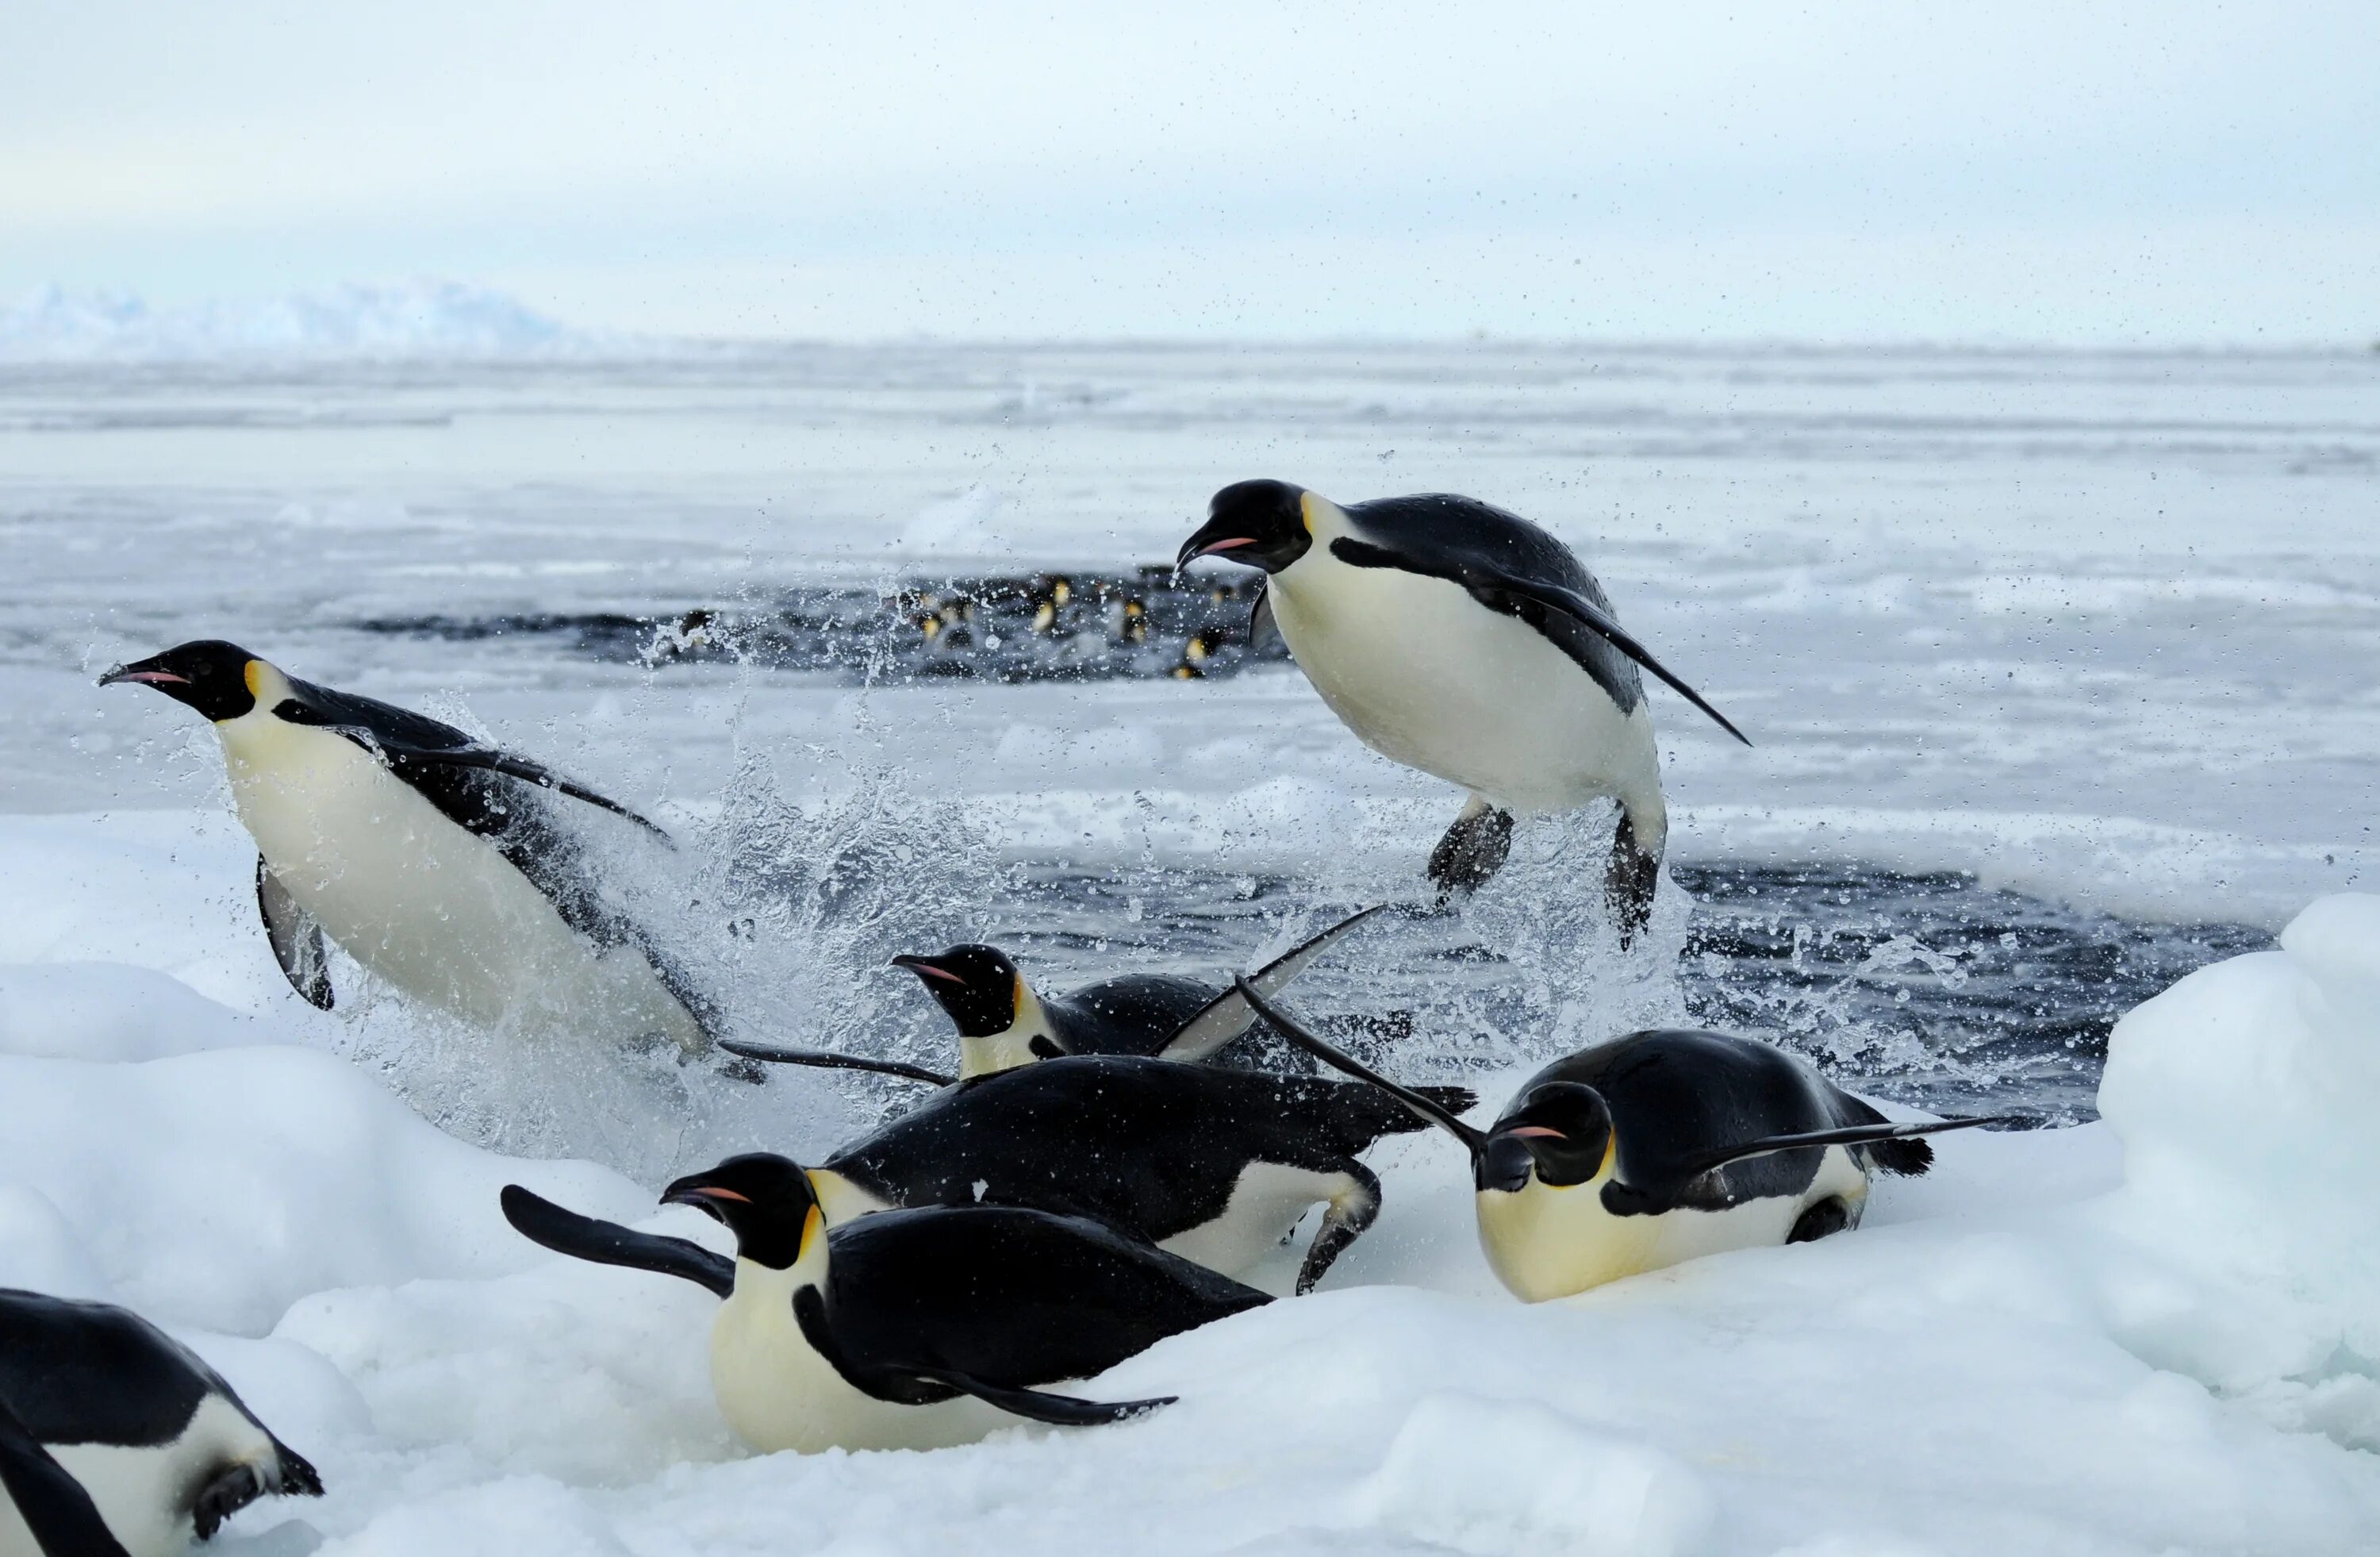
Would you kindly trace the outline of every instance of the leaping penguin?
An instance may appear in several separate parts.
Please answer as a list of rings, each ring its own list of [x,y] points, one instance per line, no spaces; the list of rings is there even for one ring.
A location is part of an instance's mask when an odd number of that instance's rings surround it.
[[[669,1186],[662,1201],[695,1206],[727,1225],[738,1244],[734,1261],[695,1245],[578,1216],[513,1185],[502,1193],[504,1213],[518,1231],[549,1249],[595,1261],[650,1270],[696,1282],[725,1299],[711,1330],[713,1392],[733,1430],[760,1452],[922,1448],[969,1441],[1018,1417],[1073,1427],[1117,1422],[1171,1403],[1172,1397],[1106,1403],[1052,1392],[1050,1386],[1094,1377],[1167,1337],[1267,1303],[1267,1295],[1088,1219],[997,1206],[891,1211],[830,1228],[808,1174],[782,1156],[744,1154]]]
[[[1646,923],[1666,844],[1667,819],[1653,730],[1638,669],[1651,672],[1742,741],[1741,732],[1621,626],[1599,584],[1569,548],[1534,523],[1475,499],[1440,493],[1382,499],[1345,507],[1287,482],[1261,480],[1229,485],[1212,498],[1208,520],[1180,547],[1177,568],[1207,555],[1257,567],[1267,574],[1251,622],[1252,644],[1276,629],[1325,702],[1361,740],[1388,758],[1468,788],[1472,798],[1430,856],[1429,877],[1446,893],[1475,887],[1492,876],[1508,853],[1514,815],[1567,811],[1601,797],[1618,800],[1621,813],[1607,872],[1607,892],[1625,939]]]
[[[381,701],[306,683],[228,642],[200,639],[109,671],[99,684],[147,684],[209,718],[222,742],[237,814],[260,846],[256,893],[265,929],[280,967],[301,997],[327,1011],[335,1002],[322,946],[326,934],[370,971],[421,1003],[479,1025],[634,1042],[662,1036],[691,1054],[710,1043],[710,1010],[604,894],[578,841],[548,807],[548,792],[568,796],[666,838],[655,824],[589,788],[435,720]]]
[[[1479,1238],[1491,1268],[1509,1291],[1528,1303],[1570,1295],[1619,1278],[1723,1250],[1808,1241],[1858,1226],[1875,1171],[1921,1176],[1934,1160],[1927,1135],[2010,1121],[2001,1116],[1896,1124],[1779,1049],[1743,1038],[1709,1031],[1655,1029],[1623,1035],[1552,1063],[1529,1078],[1488,1131],[1468,1125],[1427,1093],[1389,1080],[1313,1035],[1252,989],[1242,991],[1285,1038],[1342,1072],[1372,1082],[1462,1141],[1472,1157]]]
[[[1235,989],[1170,975],[1135,974],[1103,979],[1059,996],[1038,996],[1007,955],[992,945],[963,944],[933,956],[902,955],[892,961],[916,974],[953,1021],[959,1035],[960,1064],[955,1079],[969,1079],[1040,1060],[1070,1055],[1128,1054],[1257,1068],[1282,1068],[1283,1061],[1311,1068],[1298,1052],[1249,1029],[1257,1018]],[[758,1061],[878,1072],[941,1086],[955,1078],[927,1067],[824,1051],[784,1048],[735,1040],[723,1045],[730,1052]],[[1279,991],[1340,939],[1379,911],[1376,905],[1330,926],[1251,975],[1251,983],[1267,993]]]
[[[0,1481],[9,1496],[0,1506],[0,1554],[42,1553],[46,1557],[160,1557],[212,1536],[226,1519],[263,1495],[321,1495],[323,1487],[313,1466],[273,1437],[214,1370],[146,1320],[118,1307],[0,1288]]]

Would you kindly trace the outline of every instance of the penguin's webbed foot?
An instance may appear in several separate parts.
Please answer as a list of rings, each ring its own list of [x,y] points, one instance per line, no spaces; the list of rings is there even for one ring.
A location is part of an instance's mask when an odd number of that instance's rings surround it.
[[[1515,821],[1511,810],[1475,801],[1452,824],[1432,850],[1427,866],[1428,879],[1439,889],[1441,907],[1454,894],[1474,892],[1495,875],[1509,855]]]
[[[1648,923],[1660,873],[1660,857],[1639,846],[1629,816],[1623,810],[1619,821],[1607,870],[1606,900],[1618,928],[1621,948],[1627,951]]]
[[[227,1467],[200,1490],[192,1511],[197,1539],[210,1540],[226,1520],[263,1495],[266,1489],[256,1468],[244,1463]]]

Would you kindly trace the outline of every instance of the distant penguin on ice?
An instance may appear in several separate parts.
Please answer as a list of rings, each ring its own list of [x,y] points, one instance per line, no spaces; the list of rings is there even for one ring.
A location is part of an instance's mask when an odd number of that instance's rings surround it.
[[[480,1026],[636,1043],[663,1038],[691,1055],[711,1042],[709,1009],[601,889],[579,842],[547,810],[547,794],[557,791],[667,838],[655,824],[599,794],[431,718],[381,701],[310,684],[227,642],[200,639],[107,672],[100,685],[146,684],[209,718],[222,742],[237,814],[260,846],[256,894],[269,942],[293,989],[322,1010],[334,1004],[322,943],[325,934],[376,976],[421,1003]]]
[[[1251,621],[1252,643],[1276,630],[1325,701],[1361,740],[1387,757],[1470,789],[1471,801],[1431,854],[1428,874],[1445,894],[1477,887],[1496,872],[1509,850],[1514,815],[1565,811],[1608,797],[1621,808],[1605,886],[1625,939],[1647,922],[1668,835],[1658,755],[1638,667],[1667,683],[1741,741],[1743,735],[1621,626],[1601,587],[1571,550],[1537,525],[1480,501],[1444,493],[1382,499],[1345,507],[1287,482],[1259,480],[1226,486],[1212,498],[1208,520],[1180,547],[1177,568],[1207,555],[1261,568],[1268,575]]]
[[[194,1538],[206,1540],[235,1513],[265,1495],[322,1495],[322,1484],[313,1466],[273,1437],[215,1371],[148,1321],[118,1307],[0,1288],[0,1481],[9,1495],[0,1505],[0,1557],[114,1557],[103,1535],[130,1557],[165,1557]]]
[[[1811,1241],[1858,1226],[1875,1172],[1917,1176],[1928,1171],[1935,1154],[1924,1136],[2009,1121],[1999,1116],[1896,1124],[1783,1051],[1748,1039],[1708,1031],[1654,1029],[1622,1035],[1550,1064],[1528,1079],[1488,1131],[1466,1125],[1428,1093],[1388,1080],[1309,1032],[1256,991],[1242,991],[1285,1038],[1348,1075],[1373,1082],[1462,1142],[1472,1157],[1479,1242],[1500,1283],[1525,1302],[1570,1295],[1610,1281],[1724,1250]]]
[[[1047,1059],[1099,1054],[1140,1055],[1258,1068],[1311,1070],[1311,1061],[1295,1050],[1250,1029],[1257,1017],[1234,987],[1169,975],[1128,974],[1105,979],[1057,996],[1038,995],[1010,956],[993,946],[965,943],[932,956],[901,955],[892,961],[916,975],[955,1023],[961,1061],[955,1077],[921,1066],[823,1051],[790,1049],[731,1040],[724,1048],[749,1060],[884,1073],[941,1086]],[[1378,906],[1359,911],[1316,934],[1248,977],[1259,991],[1276,993],[1344,935],[1378,913]]]

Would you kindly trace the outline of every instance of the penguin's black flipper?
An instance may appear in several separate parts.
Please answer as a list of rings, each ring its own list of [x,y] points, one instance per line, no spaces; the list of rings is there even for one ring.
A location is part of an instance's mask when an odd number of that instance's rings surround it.
[[[993,1385],[950,1369],[919,1368],[911,1370],[928,1381],[981,1400],[1009,1413],[1033,1420],[1058,1426],[1094,1426],[1119,1423],[1174,1404],[1178,1397],[1169,1396],[1118,1403],[1095,1402],[1034,1390]]]
[[[440,721],[371,699],[297,680],[289,677],[294,697],[273,710],[284,721],[328,728],[401,768],[406,763],[471,768],[500,772],[543,788],[552,789],[622,817],[669,843],[669,833],[638,813],[525,757],[495,748]]]
[[[1985,1125],[2017,1123],[2015,1114],[1915,1122],[1864,1124],[1828,1130],[1768,1137],[1712,1150],[1679,1164],[1678,1178],[1687,1180],[1742,1159],[1793,1150],[1836,1146],[1877,1146],[1915,1137]],[[1911,1170],[1888,1160],[1881,1164],[1890,1171],[1907,1173]],[[1922,1174],[1925,1165],[1920,1163],[1914,1171]]]
[[[645,1270],[689,1280],[723,1299],[732,1295],[735,1283],[734,1260],[684,1239],[643,1233],[568,1210],[517,1185],[508,1185],[501,1191],[500,1203],[506,1221],[528,1239],[550,1250],[592,1262]]]
[[[1256,602],[1250,616],[1247,647],[1252,653],[1262,650],[1269,643],[1280,639],[1281,636],[1274,614],[1267,581],[1260,580],[1257,586]]]
[[[1380,1089],[1428,1124],[1437,1125],[1463,1144],[1475,1161],[1487,1138],[1483,1132],[1461,1120],[1451,1104],[1469,1099],[1462,1107],[1475,1106],[1476,1098],[1463,1089],[1408,1088],[1366,1066],[1314,1034],[1264,997],[1244,978],[1235,980],[1238,990],[1285,1039],[1330,1066]]]
[[[269,943],[281,968],[294,991],[316,1008],[326,1011],[334,1008],[334,992],[329,977],[323,933],[320,923],[295,900],[260,855],[256,876],[257,899]]]
[[[106,1525],[87,1490],[43,1447],[5,1405],[0,1405],[0,1482],[44,1557],[127,1557],[126,1551]]]
[[[1205,1060],[1247,1029],[1257,1020],[1257,1013],[1235,986],[1227,989],[1199,1010],[1155,1052],[1158,1058],[1192,1062]],[[1256,989],[1268,996],[1276,993],[1343,935],[1380,911],[1382,904],[1362,909],[1317,934],[1247,977]]]
[[[755,1061],[832,1069],[844,1069],[886,1075],[941,1087],[954,1085],[956,1077],[907,1063],[845,1054],[833,1052],[777,1047],[737,1040],[720,1040],[720,1047],[731,1053]]]

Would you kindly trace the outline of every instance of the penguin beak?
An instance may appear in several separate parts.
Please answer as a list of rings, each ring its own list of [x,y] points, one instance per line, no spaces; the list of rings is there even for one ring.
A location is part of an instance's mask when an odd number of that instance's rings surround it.
[[[938,980],[963,986],[966,980],[928,958],[915,955],[899,955],[891,959],[891,965],[905,968],[929,981]]]
[[[698,1177],[682,1178],[669,1186],[661,1198],[660,1204],[681,1204],[693,1206],[716,1217],[721,1215],[720,1207],[726,1203],[751,1204],[749,1197],[730,1189],[708,1184]]]
[[[131,664],[119,664],[103,675],[97,683],[103,687],[123,683],[134,683],[162,686],[189,686],[188,678],[170,672]]]
[[[1245,536],[1229,536],[1212,539],[1203,529],[1185,541],[1177,555],[1176,571],[1180,571],[1198,558],[1256,544],[1258,538]]]

